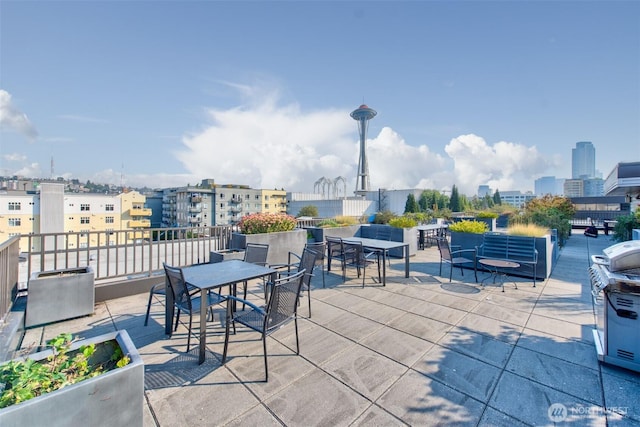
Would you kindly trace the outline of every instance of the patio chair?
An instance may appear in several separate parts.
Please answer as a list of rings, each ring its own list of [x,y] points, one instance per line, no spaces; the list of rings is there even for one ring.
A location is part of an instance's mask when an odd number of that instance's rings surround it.
[[[150,313],[150,309],[154,295],[161,296],[165,296],[166,298],[166,293],[165,289],[166,289],[165,281],[163,281],[155,284],[150,288],[148,301],[145,318],[144,326],[147,326]]]
[[[326,242],[314,242],[308,243],[304,247],[313,250],[316,254],[315,267],[320,267],[322,275],[323,288],[325,288],[325,274],[324,263],[326,251]]]
[[[342,239],[337,237],[326,237],[327,253],[327,270],[330,270],[331,264],[333,260],[337,260],[340,262],[341,268],[343,268],[344,258],[343,256]]]
[[[313,272],[317,261],[317,252],[311,249],[306,245],[301,255],[298,255],[292,252],[289,252],[289,259],[293,258],[297,258],[299,262],[295,265],[296,270],[292,272],[290,268],[294,265],[290,263],[286,266],[289,271],[279,273],[279,278],[285,277],[287,275],[294,274],[304,269],[305,273],[302,284],[301,292],[305,291],[307,292],[308,302],[309,318],[311,318],[311,301],[310,297],[311,285],[311,280],[313,276]],[[265,289],[268,289],[268,285]]]
[[[270,288],[269,297],[266,306],[259,307],[252,303],[234,296],[229,296],[227,300],[225,339],[222,360],[223,366],[226,361],[231,326],[235,327],[235,323],[239,323],[261,334],[263,345],[265,372],[265,381],[268,381],[268,367],[266,338],[292,320],[295,324],[296,342],[296,354],[299,354],[299,345],[297,315],[297,309],[300,295],[300,291],[306,270],[302,270],[267,284]],[[233,301],[241,302],[251,308],[246,311],[233,311]]]
[[[451,282],[452,278],[452,271],[457,265],[460,269],[462,276],[465,276],[461,265],[468,264],[472,264],[473,266],[476,284],[478,281],[477,277],[476,256],[476,249],[458,250],[451,250],[459,246],[450,246],[448,240],[444,238],[436,239],[440,255],[440,270],[439,275],[442,276],[442,264],[447,263],[451,265],[449,281]],[[463,255],[468,254],[468,257]]]
[[[189,289],[184,279],[183,273],[181,268],[168,266],[165,262],[163,264],[168,282],[169,289],[173,294],[174,306],[177,311],[175,318],[175,327],[169,329],[175,331],[178,327],[180,312],[183,311],[189,314],[189,319],[187,345],[187,354],[190,349],[190,342],[192,327],[193,312],[199,313],[202,302],[203,303],[207,304],[209,312],[211,316],[211,320],[213,320],[213,310],[210,308],[225,301],[227,297],[214,292],[206,292],[206,300],[202,301],[202,295],[195,296],[189,292]]]
[[[246,244],[244,259],[242,259],[246,262],[251,263],[263,266],[267,266],[267,260],[269,245],[265,244],[251,243]],[[243,299],[246,300],[247,296],[247,292],[248,282],[244,280],[243,285]],[[243,311],[245,307],[243,304]],[[265,283],[263,280],[263,284]]]
[[[342,240],[343,264],[343,282],[346,281],[346,268],[351,267],[356,268],[358,279],[361,275],[361,269],[362,271],[362,288],[365,284],[366,272],[366,267],[376,262],[378,270],[378,277],[380,284],[382,281],[380,267],[380,252],[365,252],[365,251],[361,242],[349,242]]]

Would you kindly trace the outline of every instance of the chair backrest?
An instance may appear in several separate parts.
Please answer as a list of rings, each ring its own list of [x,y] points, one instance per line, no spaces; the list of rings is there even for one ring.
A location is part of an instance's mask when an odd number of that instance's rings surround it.
[[[251,243],[246,244],[245,252],[244,261],[247,262],[260,265],[267,265],[267,258],[269,247],[269,245],[265,244]]]
[[[303,280],[302,288],[306,290],[310,288],[310,283],[314,268],[316,263],[317,255],[315,251],[309,248],[305,248],[302,253],[300,262],[298,267],[298,271],[304,270],[305,274]]]
[[[364,255],[363,246],[361,242],[350,242],[342,241],[342,250],[345,264],[357,266],[360,265],[364,262]]]
[[[326,237],[327,248],[329,248],[327,256],[330,258],[342,258],[342,239],[337,237]]]
[[[264,331],[268,332],[282,325],[293,318],[297,313],[298,301],[302,284],[306,271],[302,269],[294,274],[288,276],[274,281],[271,285],[269,300],[266,307],[266,314],[264,320]]]
[[[315,242],[311,243],[307,243],[304,247],[313,250],[316,254],[316,258],[315,265],[320,265],[321,267],[324,263],[326,248],[326,243],[324,242]]]
[[[437,238],[437,243],[440,254],[441,259],[444,260],[451,261],[452,259],[451,252],[448,240],[444,238]]]
[[[183,273],[181,268],[169,266],[164,262],[163,265],[168,281],[170,291],[173,292],[174,302],[176,305],[191,309],[191,298],[184,279]]]

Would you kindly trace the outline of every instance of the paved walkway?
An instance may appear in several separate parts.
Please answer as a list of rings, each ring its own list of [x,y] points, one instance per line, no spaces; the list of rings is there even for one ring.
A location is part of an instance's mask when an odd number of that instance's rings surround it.
[[[438,248],[422,249],[411,261],[411,278],[403,278],[403,263],[395,260],[386,288],[369,279],[364,290],[352,271],[346,284],[334,273],[326,275],[327,287],[322,289],[322,279],[315,277],[312,295],[312,318],[300,320],[300,356],[296,356],[292,323],[268,339],[270,382],[265,383],[260,335],[239,329],[229,346],[229,360],[225,366],[220,365],[223,339],[218,310],[215,325],[210,323],[207,361],[202,365],[197,364],[197,338],[192,339],[192,351],[186,355],[186,328],[182,324],[171,339],[164,335],[163,306],[156,300],[148,327],[143,326],[147,294],[99,303],[94,316],[30,330],[25,338],[25,344],[41,342],[65,330],[91,337],[116,329],[127,329],[144,359],[146,393],[145,426],[245,425],[332,426],[468,425],[489,426],[547,425],[570,423],[574,425],[640,425],[640,374],[597,362],[592,333],[595,322],[587,270],[590,256],[613,243],[606,238],[588,239],[578,233],[570,238],[551,277],[533,288],[531,280],[517,279],[518,289],[507,282],[504,294],[498,286],[481,287],[473,282],[472,272],[455,270],[453,283],[438,275]],[[255,282],[253,297],[258,301],[262,294]],[[307,316],[307,307],[303,302],[299,314]]]

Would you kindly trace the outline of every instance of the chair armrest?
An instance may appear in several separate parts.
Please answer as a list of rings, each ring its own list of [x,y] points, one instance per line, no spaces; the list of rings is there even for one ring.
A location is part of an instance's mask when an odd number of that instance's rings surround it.
[[[473,253],[473,256],[476,257],[476,249],[466,249],[462,250],[459,250],[451,251],[451,254],[454,255],[464,253]]]
[[[231,307],[232,301],[238,302],[247,305],[252,309],[258,312],[263,315],[265,315],[266,311],[261,307],[260,307],[249,301],[238,297],[236,296],[230,295],[226,297],[227,301],[228,307]]]
[[[456,248],[460,248],[463,246],[459,245],[450,245],[450,248],[452,251],[457,250],[461,250],[459,249],[454,249]]]

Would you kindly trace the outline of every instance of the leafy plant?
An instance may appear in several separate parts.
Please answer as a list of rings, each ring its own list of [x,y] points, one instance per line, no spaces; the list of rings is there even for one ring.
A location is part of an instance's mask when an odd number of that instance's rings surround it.
[[[478,218],[484,218],[493,219],[498,218],[499,214],[495,212],[487,211],[481,211],[475,216]]]
[[[323,228],[331,228],[344,226],[355,225],[359,222],[354,218],[346,216],[338,216],[330,219],[325,219],[319,222],[316,226]]]
[[[63,333],[48,341],[47,345],[52,348],[52,354],[42,361],[38,361],[28,358],[21,360],[13,360],[0,366],[0,408],[2,408],[25,401],[44,394],[101,374],[110,370],[127,365],[130,361],[129,357],[123,354],[116,341],[110,341],[98,344],[98,346],[109,346],[105,351],[112,355],[106,361],[95,358],[97,349],[96,344],[85,345],[71,352],[70,347],[73,341],[71,334]]]
[[[512,235],[518,236],[537,237],[542,237],[549,234],[549,229],[535,224],[516,224],[507,228],[507,234]]]
[[[405,216],[393,218],[389,221],[389,225],[393,227],[400,228],[409,228],[414,227],[418,224],[417,223],[414,219],[406,216]]]
[[[469,220],[462,220],[449,225],[449,231],[471,233],[480,234],[484,233],[488,231],[488,227],[486,223],[481,221]]]
[[[373,221],[374,224],[388,224],[391,219],[396,217],[396,216],[393,212],[386,210],[385,211],[381,211],[376,213]]]
[[[319,211],[316,205],[307,205],[307,206],[303,206],[298,213],[297,217],[310,217],[315,218],[319,216]]]
[[[255,234],[290,231],[296,228],[297,222],[293,216],[285,214],[258,213],[254,214],[248,215],[242,218],[238,225],[242,234]]]
[[[616,218],[616,223],[613,230],[614,231],[613,238],[615,241],[620,242],[627,241],[632,239],[632,230],[635,228],[640,228],[640,208],[636,208],[635,214],[630,215],[620,216]]]

